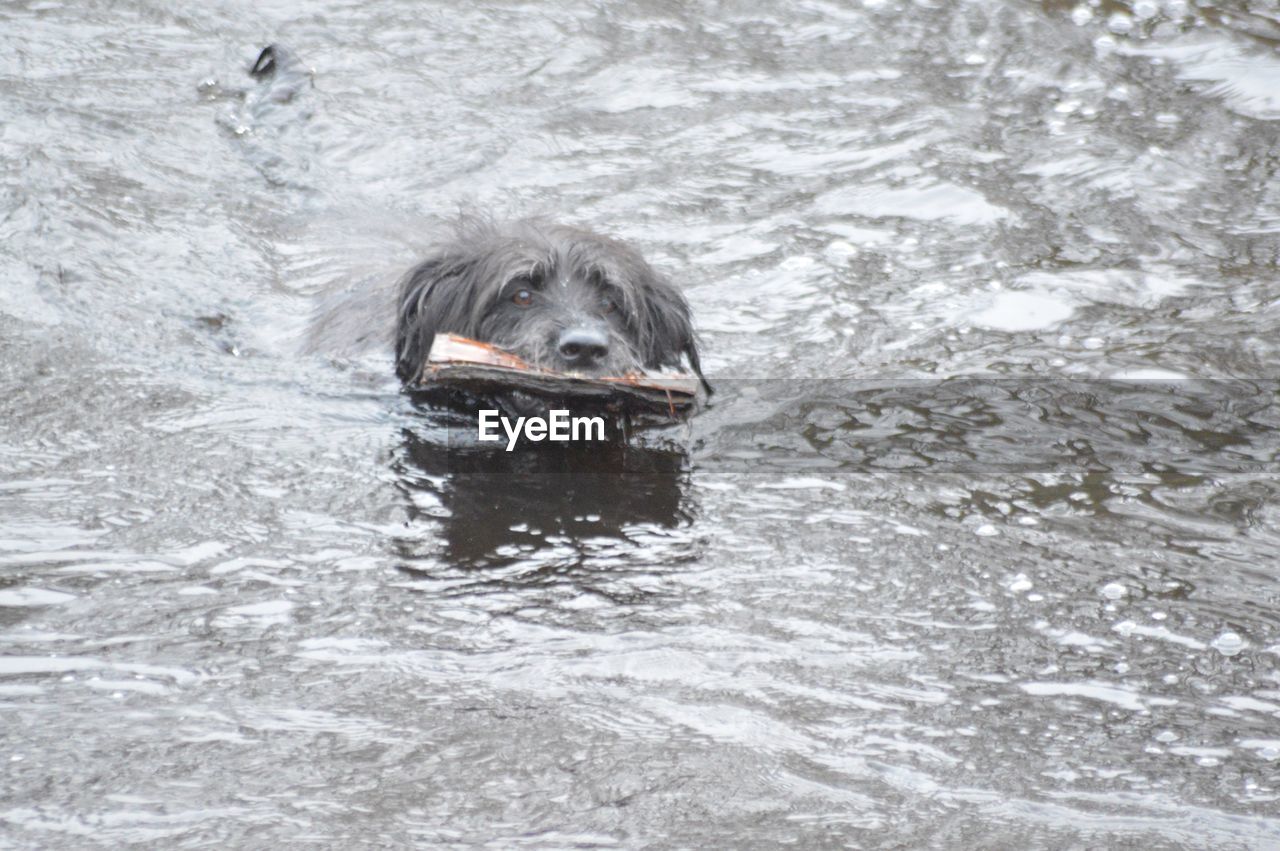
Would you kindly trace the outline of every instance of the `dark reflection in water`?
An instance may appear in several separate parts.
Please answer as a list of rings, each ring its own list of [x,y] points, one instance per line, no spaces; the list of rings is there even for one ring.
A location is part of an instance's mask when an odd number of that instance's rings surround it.
[[[713,434],[692,451],[671,441],[624,438],[615,430],[605,443],[522,444],[509,453],[502,444],[476,444],[473,417],[427,412],[420,427],[405,429],[394,469],[409,498],[411,519],[438,526],[438,535],[409,536],[398,543],[401,555],[420,565],[441,557],[455,567],[509,566],[523,561],[581,565],[599,552],[602,542],[628,542],[637,527],[675,528],[691,522],[685,503],[692,476],[713,482],[718,475],[774,477],[791,472],[866,481],[891,476],[901,481],[956,482],[970,492],[970,507],[999,516],[1025,512],[983,492],[1015,493],[1030,506],[1072,505],[1098,515],[1136,501],[1181,514],[1169,501],[1196,490],[1202,498],[1185,510],[1247,525],[1274,489],[1273,478],[1280,460],[1280,414],[1275,381],[1155,381],[958,379],[885,382],[853,380],[778,381],[725,381]]]
[[[671,445],[649,446],[614,433],[605,442],[572,444],[522,443],[509,453],[501,443],[481,445],[460,437],[458,432],[474,428],[474,420],[437,413],[429,416],[421,429],[404,429],[402,447],[393,464],[403,487],[410,493],[411,519],[432,518],[439,523],[444,559],[454,566],[475,567],[512,564],[549,548],[567,548],[570,561],[582,560],[603,540],[627,541],[633,528],[643,525],[671,528],[690,522],[683,505],[688,485],[688,458],[683,448]],[[423,548],[432,549],[433,541],[401,540],[401,555],[417,559]],[[429,508],[423,508],[411,497],[414,491],[427,494]]]
[[[729,420],[718,430],[714,444],[696,456],[698,469],[821,469],[827,472],[954,472],[977,476],[1046,470],[1166,474],[1176,469],[1186,484],[1234,474],[1274,474],[1280,461],[1280,384],[1263,380],[1235,381],[962,379],[894,381],[839,380],[723,382],[726,398],[720,415]]]

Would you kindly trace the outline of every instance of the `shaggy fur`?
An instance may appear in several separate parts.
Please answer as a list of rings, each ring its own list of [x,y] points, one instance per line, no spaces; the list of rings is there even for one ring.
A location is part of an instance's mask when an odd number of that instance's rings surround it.
[[[493,344],[539,366],[594,375],[621,375],[643,368],[680,368],[682,357],[701,379],[702,375],[688,303],[675,286],[652,269],[634,249],[620,242],[585,230],[526,221],[502,225],[487,220],[470,218],[461,221],[450,239],[403,277],[398,298],[395,347],[397,374],[405,381],[413,380],[437,333],[453,333]]]

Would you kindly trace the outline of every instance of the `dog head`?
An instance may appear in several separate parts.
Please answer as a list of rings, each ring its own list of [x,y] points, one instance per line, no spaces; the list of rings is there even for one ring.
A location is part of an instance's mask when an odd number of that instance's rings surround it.
[[[437,333],[453,333],[495,345],[539,367],[591,375],[621,375],[644,368],[679,368],[683,357],[698,376],[702,374],[688,304],[676,287],[652,269],[634,249],[618,241],[576,228],[522,222],[501,226],[485,220],[463,220],[447,243],[405,275],[399,294],[396,341],[397,374],[404,380],[413,380]]]

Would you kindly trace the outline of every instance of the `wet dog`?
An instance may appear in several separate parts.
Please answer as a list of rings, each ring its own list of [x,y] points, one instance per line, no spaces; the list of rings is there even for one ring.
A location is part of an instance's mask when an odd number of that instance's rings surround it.
[[[525,221],[503,224],[480,218],[463,218],[448,239],[404,276],[399,290],[395,340],[396,371],[403,381],[412,381],[438,333],[455,333],[507,350],[538,367],[595,376],[622,375],[645,369],[680,369],[684,364],[702,379],[699,356],[688,303],[675,285],[655,271],[632,246],[583,229]]]

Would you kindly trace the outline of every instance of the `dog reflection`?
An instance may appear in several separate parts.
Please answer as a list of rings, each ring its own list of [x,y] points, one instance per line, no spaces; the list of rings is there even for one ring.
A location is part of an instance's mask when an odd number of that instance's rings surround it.
[[[602,539],[627,540],[630,528],[644,524],[673,529],[690,521],[683,507],[688,480],[687,455],[682,449],[642,447],[618,440],[590,444],[528,445],[511,452],[449,438],[450,427],[420,432],[406,429],[397,471],[405,488],[427,491],[444,508],[444,516],[414,508],[440,525],[444,558],[454,566],[473,567],[513,563],[549,548],[566,546],[581,554]],[[421,544],[405,541],[403,555],[412,559],[428,553],[411,552]]]

